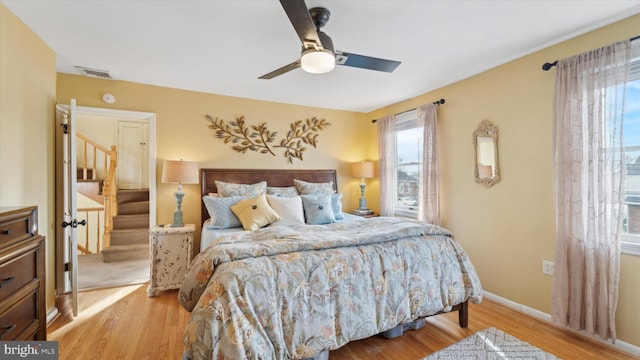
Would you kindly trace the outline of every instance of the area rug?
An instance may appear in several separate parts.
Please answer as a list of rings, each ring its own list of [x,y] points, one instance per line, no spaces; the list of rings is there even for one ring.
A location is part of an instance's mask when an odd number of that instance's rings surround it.
[[[149,281],[149,259],[129,260],[107,263],[103,262],[103,258],[102,254],[78,255],[78,289],[81,291],[137,284],[141,284]]]
[[[558,359],[557,357],[506,333],[495,328],[491,327],[478,332],[452,345],[434,353],[422,360],[460,359],[505,360],[527,359],[544,360]]]

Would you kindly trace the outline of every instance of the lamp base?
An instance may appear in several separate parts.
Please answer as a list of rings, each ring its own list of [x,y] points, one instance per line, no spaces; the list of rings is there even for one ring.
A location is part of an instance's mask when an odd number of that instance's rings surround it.
[[[184,193],[182,190],[182,185],[183,184],[179,183],[177,191],[174,194],[176,198],[176,210],[174,213],[174,218],[173,223],[170,227],[180,227],[184,226],[183,217],[183,213],[181,209],[182,198],[184,197]]]
[[[174,212],[174,215],[173,224],[171,224],[171,227],[183,227],[184,225],[183,218],[183,214],[181,210],[178,210]]]

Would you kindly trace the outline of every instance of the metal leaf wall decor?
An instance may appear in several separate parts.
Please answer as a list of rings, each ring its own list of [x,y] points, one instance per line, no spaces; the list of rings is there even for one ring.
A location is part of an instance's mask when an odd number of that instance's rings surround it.
[[[316,117],[308,118],[304,121],[299,120],[290,124],[290,128],[285,137],[280,142],[275,142],[278,133],[270,131],[265,122],[258,125],[248,125],[243,116],[238,117],[235,121],[226,122],[222,119],[214,118],[209,115],[205,115],[206,119],[210,122],[209,128],[215,130],[217,138],[222,139],[225,144],[229,143],[233,144],[232,149],[241,153],[245,153],[249,150],[258,152],[262,154],[269,154],[276,156],[274,149],[279,148],[284,149],[284,156],[291,164],[295,158],[303,162],[303,154],[307,149],[307,145],[312,145],[315,149],[318,142],[319,132],[327,128],[332,124],[323,119],[319,119]]]

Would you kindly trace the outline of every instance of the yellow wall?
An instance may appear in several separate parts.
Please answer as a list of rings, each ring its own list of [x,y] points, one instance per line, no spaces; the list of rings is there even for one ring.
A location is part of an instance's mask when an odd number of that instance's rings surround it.
[[[54,306],[54,242],[55,202],[54,181],[54,112],[56,83],[55,54],[51,49],[4,6],[0,3],[0,206],[11,206],[34,205],[38,206],[39,232],[46,237],[47,296],[46,300],[48,313]]]
[[[637,16],[535,53],[465,80],[368,114],[364,114],[265,102],[116,81],[100,80],[58,73],[56,90],[55,53],[0,3],[0,205],[34,204],[40,207],[40,229],[47,237],[47,309],[53,307],[54,148],[54,102],[67,103],[75,97],[80,105],[157,113],[157,175],[159,179],[162,160],[182,158],[199,162],[202,167],[235,168],[334,168],[338,170],[340,190],[345,194],[345,209],[356,208],[359,194],[358,181],[348,176],[349,163],[363,159],[377,159],[375,126],[371,126],[370,119],[400,112],[443,97],[447,103],[438,109],[441,155],[443,221],[469,253],[488,291],[546,313],[550,313],[551,277],[541,274],[541,260],[553,259],[555,226],[553,205],[552,136],[552,111],[554,71],[544,72],[539,68],[544,62],[566,57],[619,40],[638,35]],[[266,121],[270,129],[284,134],[290,122],[315,115],[326,118],[333,125],[321,134],[318,149],[309,148],[304,162],[287,163],[280,153],[275,157],[253,153],[238,154],[222,143],[207,126],[205,113],[228,120],[243,114],[251,125]],[[500,129],[499,151],[502,181],[492,188],[486,189],[474,182],[472,132],[484,118],[493,121]],[[640,312],[636,311],[640,298],[636,275],[640,272],[640,257],[623,255],[617,327],[620,340],[640,347]],[[158,223],[170,222],[175,205],[173,194],[175,186],[158,183]],[[198,223],[200,214],[199,187],[185,184],[186,195],[183,207],[186,222]],[[378,209],[378,184],[374,179],[366,190],[370,208]],[[112,106],[102,103],[101,97],[104,92],[114,93],[117,100]]]
[[[156,113],[157,121],[156,173],[158,182],[157,191],[157,223],[170,223],[175,209],[175,184],[161,184],[162,161],[182,159],[199,162],[200,167],[225,168],[292,169],[337,169],[339,190],[343,193],[343,204],[346,211],[356,208],[359,195],[359,181],[349,176],[350,163],[369,158],[369,140],[375,137],[375,128],[368,117],[361,113],[297,106],[153,86],[121,81],[113,81],[66,74],[58,74],[57,98],[59,103],[69,103],[70,98],[75,98],[79,106],[99,107]],[[332,125],[320,133],[317,149],[309,145],[302,161],[294,160],[291,165],[287,162],[281,149],[275,149],[276,156],[254,152],[238,153],[231,149],[231,144],[225,144],[215,136],[215,131],[208,128],[209,123],[205,118],[205,114],[220,118],[227,122],[235,120],[237,116],[244,115],[248,124],[255,125],[265,122],[270,130],[278,132],[277,143],[286,134],[292,122],[314,116],[326,119]],[[185,222],[200,224],[200,189],[198,185],[182,185],[186,194],[182,206]],[[102,93],[112,93],[117,101],[111,105],[102,102]],[[370,207],[377,209],[378,202],[372,190]],[[199,243],[199,229],[196,235]]]
[[[519,59],[459,82],[394,105],[369,113],[370,117],[377,118],[409,109],[442,98],[447,100],[438,110],[440,151],[441,155],[442,224],[452,230],[469,254],[479,272],[485,290],[548,314],[551,306],[551,277],[541,273],[543,259],[553,260],[555,230],[553,176],[552,127],[555,70],[547,72],[540,70],[543,63],[570,56],[617,41],[639,35],[640,15],[628,19]],[[617,318],[619,339],[640,347],[640,312],[636,310],[640,300],[638,288],[639,258],[623,254],[619,304]],[[474,150],[471,136],[478,124],[487,118],[499,127],[499,163],[502,182],[488,189],[474,182]]]

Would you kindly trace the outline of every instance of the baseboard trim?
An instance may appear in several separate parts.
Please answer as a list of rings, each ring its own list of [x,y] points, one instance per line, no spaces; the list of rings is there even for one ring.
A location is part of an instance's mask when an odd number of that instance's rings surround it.
[[[46,318],[47,326],[47,327],[51,325],[54,320],[60,315],[60,313],[57,307],[53,307],[47,314]]]
[[[483,291],[483,297],[497,303],[509,308],[526,314],[555,326],[555,325],[551,323],[551,315],[530,307],[515,302],[487,291]],[[640,356],[640,347],[620,340],[619,339],[613,344],[610,342],[602,340],[598,338],[592,337],[584,333],[568,329],[563,329],[576,334],[580,335],[609,347],[611,347],[635,356]]]

